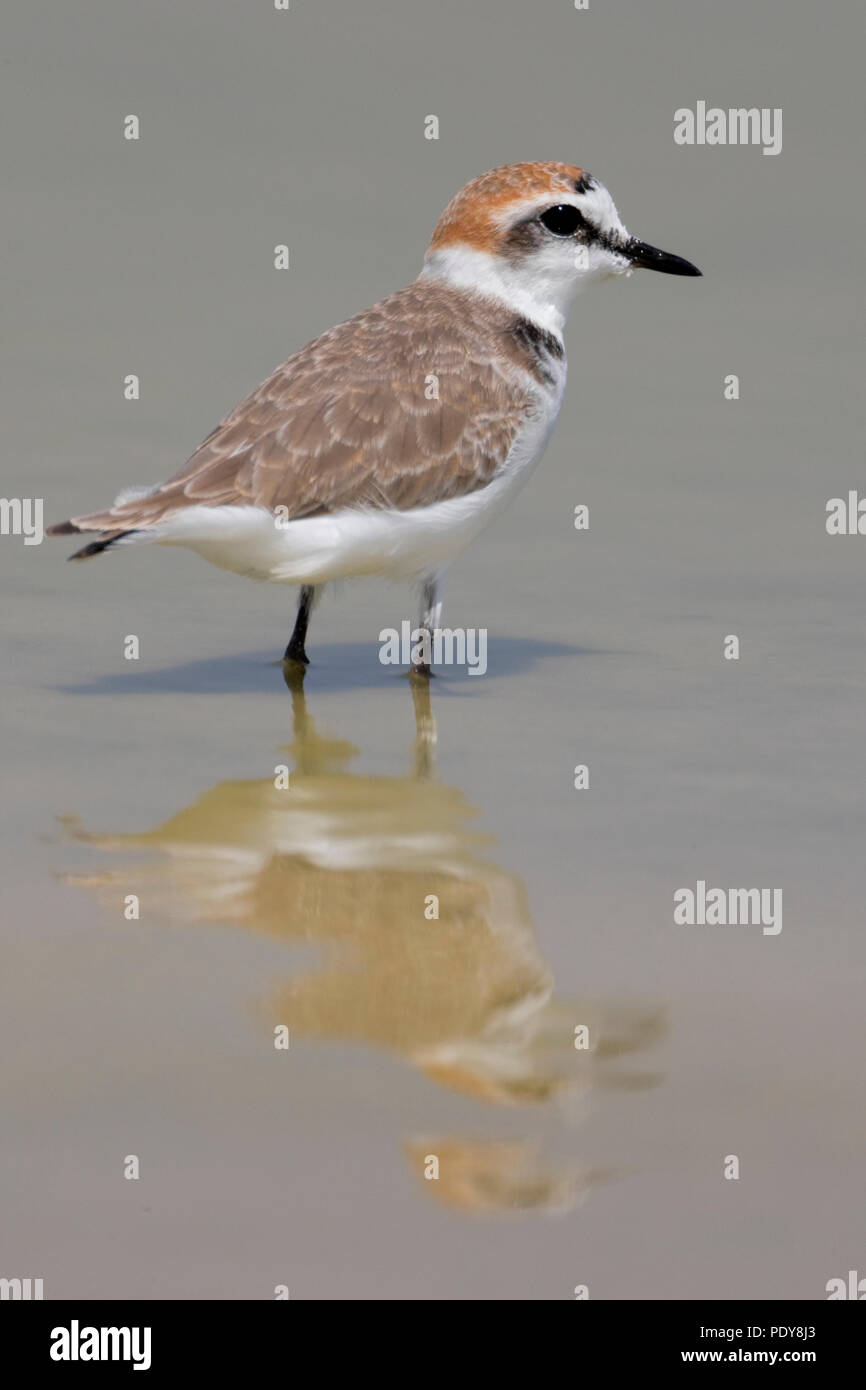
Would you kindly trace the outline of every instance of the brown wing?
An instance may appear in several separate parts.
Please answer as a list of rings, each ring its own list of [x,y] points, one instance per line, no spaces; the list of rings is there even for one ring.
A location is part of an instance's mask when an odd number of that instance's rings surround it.
[[[290,358],[223,420],[174,477],[149,495],[73,521],[74,529],[116,531],[151,527],[177,508],[247,504],[268,508],[286,507],[291,520],[350,507],[405,509],[466,494],[487,485],[503,462],[534,400],[523,373],[502,366],[504,358],[517,365],[510,317],[505,310],[478,315],[477,300],[431,281],[420,281],[330,331]]]

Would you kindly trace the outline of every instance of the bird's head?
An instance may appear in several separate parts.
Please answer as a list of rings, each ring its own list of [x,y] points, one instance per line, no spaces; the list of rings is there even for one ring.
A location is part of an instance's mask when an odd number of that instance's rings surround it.
[[[551,328],[560,329],[568,303],[579,288],[593,281],[629,273],[639,267],[678,275],[697,276],[702,274],[692,263],[633,238],[624,226],[609,192],[599,180],[577,166],[558,163],[521,163],[499,167],[471,181],[449,203],[438,223],[429,246],[422,275],[442,278],[453,284],[509,302]]]

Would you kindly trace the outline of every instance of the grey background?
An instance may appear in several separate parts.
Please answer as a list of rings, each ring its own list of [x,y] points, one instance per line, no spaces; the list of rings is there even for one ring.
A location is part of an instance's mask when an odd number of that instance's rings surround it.
[[[505,1109],[436,1085],[405,1057],[346,1037],[301,1041],[275,1063],[265,1002],[298,964],[287,943],[236,925],[189,924],[158,895],[135,924],[93,889],[117,859],[69,839],[59,815],[101,832],[147,832],[225,781],[268,778],[289,736],[289,699],[272,660],[286,642],[293,592],[244,583],[180,552],[131,552],[68,568],[63,544],[2,538],[4,847],[0,1041],[5,1094],[0,1275],[44,1277],[46,1296],[261,1298],[287,1282],[294,1298],[557,1299],[588,1282],[592,1298],[823,1298],[826,1280],[864,1267],[862,1114],[864,539],[826,537],[825,501],[862,484],[860,306],[864,185],[857,151],[863,66],[856,6],[794,3],[553,3],[294,0],[287,15],[261,2],[85,0],[18,7],[3,20],[1,104],[4,136],[3,407],[4,495],[45,497],[47,521],[105,505],[121,487],[168,477],[230,406],[303,342],[414,276],[441,207],[468,178],[501,162],[536,158],[575,161],[604,179],[632,233],[700,264],[700,282],[640,274],[579,299],[569,324],[569,393],[549,454],[527,490],[454,570],[445,612],[449,623],[490,629],[490,674],[481,681],[450,673],[435,683],[439,779],[477,809],[496,871],[525,888],[539,950],[563,996],[664,1012],[665,1037],[641,1063],[657,1082],[637,1091],[592,1084],[578,1117],[550,1105]],[[403,592],[375,584],[348,586],[316,614],[307,700],[320,727],[359,746],[359,775],[398,777],[406,768],[413,723],[406,683],[376,662],[377,631],[410,613]],[[402,1144],[418,1133],[536,1140],[577,1165],[615,1174],[566,1213],[480,1217],[438,1203],[410,1170]],[[785,929],[673,927],[672,891],[702,877],[717,885],[782,887]],[[672,112],[697,102],[784,108],[784,149],[675,147]],[[141,402],[123,402],[125,373],[141,374]],[[271,268],[275,243],[291,245],[292,271]],[[574,763],[590,764],[591,790],[572,791]],[[141,1156],[141,1182],[122,1180],[124,1154]],[[142,640],[138,666],[122,661],[123,635]],[[121,139],[127,112],[141,116],[141,142]],[[728,632],[741,636],[739,664],[720,657]],[[590,505],[590,532],[572,530],[575,503]],[[722,399],[726,373],[741,376],[740,402]],[[727,1153],[743,1165],[739,1183],[721,1178]],[[427,113],[441,118],[439,142],[422,138]]]

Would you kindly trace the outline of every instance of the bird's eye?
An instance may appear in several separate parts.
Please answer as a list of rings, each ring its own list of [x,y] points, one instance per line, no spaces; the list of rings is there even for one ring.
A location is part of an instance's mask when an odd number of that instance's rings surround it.
[[[584,222],[582,215],[573,205],[561,205],[550,208],[540,215],[540,220],[546,229],[557,236],[564,237],[573,235]]]

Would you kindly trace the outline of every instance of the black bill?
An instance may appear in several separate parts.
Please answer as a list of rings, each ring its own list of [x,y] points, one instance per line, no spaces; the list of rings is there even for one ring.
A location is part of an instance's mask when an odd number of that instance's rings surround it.
[[[625,253],[630,259],[632,266],[646,268],[665,273],[684,276],[701,276],[702,272],[694,265],[685,259],[658,249],[632,237],[625,247]]]

